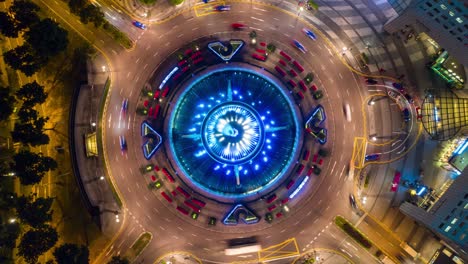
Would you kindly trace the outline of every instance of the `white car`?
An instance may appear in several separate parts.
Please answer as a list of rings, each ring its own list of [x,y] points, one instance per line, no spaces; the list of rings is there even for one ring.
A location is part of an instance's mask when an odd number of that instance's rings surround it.
[[[345,105],[344,103],[343,109],[345,117],[348,122],[351,122],[351,111],[350,107],[348,103],[346,103]]]

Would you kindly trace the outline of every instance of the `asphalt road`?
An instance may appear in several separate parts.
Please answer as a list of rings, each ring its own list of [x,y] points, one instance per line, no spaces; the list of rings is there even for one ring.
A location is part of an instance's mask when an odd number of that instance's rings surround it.
[[[192,40],[211,35],[224,38],[234,36],[246,39],[246,33],[231,31],[229,24],[235,22],[245,23],[257,31],[259,40],[269,42],[274,40],[278,47],[287,51],[315,73],[318,86],[325,91],[325,97],[321,102],[327,113],[327,127],[330,132],[327,147],[331,152],[331,157],[326,158],[321,175],[309,184],[301,200],[291,205],[291,213],[281,221],[270,226],[264,224],[255,230],[249,230],[249,235],[263,236],[262,246],[266,247],[279,243],[287,238],[295,237],[302,252],[315,247],[333,248],[346,253],[356,262],[371,263],[375,261],[370,255],[361,250],[354,250],[359,246],[337,230],[329,231],[333,217],[339,214],[351,219],[359,218],[349,206],[348,196],[352,191],[352,181],[347,181],[346,168],[351,158],[354,137],[362,135],[362,115],[360,111],[363,100],[368,94],[360,78],[350,72],[320,38],[315,42],[309,39],[301,32],[302,22],[296,18],[269,7],[238,3],[232,5],[231,12],[197,17],[193,11],[189,14],[181,15],[163,24],[150,26],[146,32],[133,27],[129,18],[111,7],[104,9],[107,17],[118,20],[117,24],[134,39],[138,40],[136,48],[126,52],[101,31],[89,29],[74,18],[58,3],[52,3],[36,0],[39,4],[53,11],[54,15],[61,19],[106,53],[111,65],[113,79],[109,103],[103,122],[104,128],[104,142],[111,173],[125,201],[126,220],[122,230],[106,254],[106,258],[126,251],[143,230],[151,232],[154,238],[149,246],[137,260],[145,262],[150,261],[169,251],[182,250],[191,252],[208,262],[242,260],[242,258],[226,258],[223,254],[225,239],[245,235],[242,228],[212,228],[181,215],[165,202],[157,192],[151,192],[146,187],[148,180],[140,174],[139,167],[146,164],[141,153],[140,125],[142,120],[134,114],[141,90],[147,83],[158,65],[181,45],[188,43]],[[306,54],[300,53],[290,45],[292,37],[298,40],[309,50]],[[126,136],[129,148],[128,152],[122,156],[118,138],[122,135]],[[349,103],[352,111],[352,122],[345,121],[342,108],[344,103]],[[120,108],[123,98],[129,98],[130,104],[127,116],[121,114]],[[301,107],[310,112],[313,99],[309,96]],[[216,211],[217,204],[211,210]]]
[[[105,142],[112,174],[125,200],[129,216],[124,230],[116,240],[108,256],[124,252],[133,242],[142,230],[150,231],[155,237],[150,245],[151,250],[145,250],[138,260],[154,259],[167,251],[178,250],[189,251],[207,261],[225,261],[242,260],[246,258],[226,258],[223,254],[225,239],[245,235],[242,228],[219,227],[211,229],[204,223],[191,224],[189,218],[180,214],[173,207],[169,207],[157,192],[151,192],[146,188],[147,180],[139,172],[139,167],[146,164],[140,150],[141,139],[139,130],[141,119],[133,114],[140,95],[140,90],[150,78],[157,65],[165,58],[164,54],[170,54],[176,50],[178,46],[207,35],[238,36],[245,38],[246,33],[232,33],[229,25],[234,22],[244,23],[258,31],[258,40],[268,42],[274,39],[278,47],[304,62],[304,66],[316,74],[317,84],[325,91],[326,95],[322,102],[326,110],[328,119],[327,126],[330,132],[327,147],[332,153],[331,157],[326,158],[321,175],[312,181],[301,200],[291,206],[291,213],[282,221],[271,226],[264,224],[259,226],[258,230],[249,229],[249,235],[257,235],[264,238],[263,247],[267,247],[281,242],[287,238],[295,237],[302,251],[330,222],[338,214],[348,216],[353,214],[347,198],[351,190],[351,182],[346,180],[346,167],[351,158],[354,137],[362,132],[357,124],[361,123],[360,105],[362,98],[360,93],[361,81],[351,73],[329,49],[322,40],[312,41],[301,32],[302,26],[300,21],[277,10],[243,4],[233,4],[231,12],[197,17],[192,14],[182,15],[164,24],[149,27],[142,35],[135,50],[121,54],[113,64],[114,77],[112,93],[108,110],[105,117],[106,133]],[[331,236],[323,234],[320,239],[316,239],[315,245],[335,245],[336,249],[344,247]],[[364,259],[369,264],[374,260],[367,254],[359,254],[356,250],[342,248],[356,261]],[[344,102],[350,103],[352,112],[352,122],[345,122],[342,108]],[[304,55],[290,45],[292,38],[299,40],[309,51]],[[122,135],[127,138],[129,149],[125,155],[121,154],[118,137]],[[120,108],[123,98],[129,98],[130,104],[127,117],[121,114]],[[312,103],[310,95],[305,99]],[[250,13],[251,8],[255,10],[254,14]],[[163,161],[158,160],[160,166]]]

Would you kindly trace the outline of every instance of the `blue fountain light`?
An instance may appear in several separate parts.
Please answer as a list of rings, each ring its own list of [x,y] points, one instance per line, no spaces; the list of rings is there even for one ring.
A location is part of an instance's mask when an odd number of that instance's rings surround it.
[[[300,136],[299,121],[292,100],[282,88],[278,87],[279,82],[269,77],[259,75],[256,71],[249,68],[235,67],[231,65],[201,73],[198,78],[187,85],[178,97],[179,98],[172,109],[168,125],[169,144],[173,158],[187,180],[206,192],[227,198],[242,198],[254,194],[276,183],[285,173],[293,162],[294,155],[297,150]]]

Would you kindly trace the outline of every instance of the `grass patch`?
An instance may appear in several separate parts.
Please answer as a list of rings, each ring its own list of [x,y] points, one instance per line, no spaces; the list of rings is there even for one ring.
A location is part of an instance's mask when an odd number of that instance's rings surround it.
[[[106,32],[110,34],[113,39],[115,40],[126,49],[130,49],[132,48],[134,44],[133,42],[127,35],[111,24],[107,22],[103,25],[103,28]]]
[[[315,10],[318,10],[319,6],[318,5],[315,1],[311,0],[310,0],[306,3],[308,3],[308,6]]]
[[[99,109],[98,120],[102,120],[103,113],[107,96],[108,94],[111,82],[109,78],[108,78],[104,86],[104,90],[100,104]],[[119,207],[120,208],[121,208],[123,204],[121,199],[113,183],[113,182],[108,179],[109,185]],[[102,133],[102,128],[99,124],[98,126],[97,133],[97,145],[99,150],[103,152]],[[107,170],[107,166],[105,166],[105,161],[103,155],[99,155],[100,160],[103,165],[104,174],[108,177],[109,173]]]
[[[168,0],[170,4],[174,5],[178,5],[183,3],[185,1],[183,0]]]
[[[363,234],[358,230],[350,223],[347,220],[340,216],[336,216],[334,221],[336,225],[362,246],[366,249],[371,249],[372,245],[371,241],[366,238],[364,234]]]
[[[364,188],[367,188],[369,184],[370,179],[371,177],[369,173],[367,174],[366,175],[364,184]]]
[[[138,239],[137,239],[126,253],[125,255],[130,261],[131,262],[138,256],[139,256],[149,243],[151,241],[152,237],[151,233],[145,232],[140,235]]]

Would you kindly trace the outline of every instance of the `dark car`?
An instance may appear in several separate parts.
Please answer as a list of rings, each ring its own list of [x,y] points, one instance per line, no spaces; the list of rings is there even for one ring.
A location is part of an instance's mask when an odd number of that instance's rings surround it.
[[[380,159],[380,155],[378,154],[368,154],[370,155],[366,155],[365,158],[366,161],[373,161],[378,160]]]
[[[370,78],[368,78],[367,80],[366,78],[366,83],[372,85],[379,83],[374,79]]]
[[[349,200],[352,207],[356,209],[357,207],[357,206],[354,195],[352,194],[349,195]]]
[[[402,111],[403,115],[403,118],[405,122],[411,121],[410,120],[410,112],[408,108],[406,108]]]
[[[413,97],[408,94],[405,94],[405,98],[407,99],[409,103],[413,104],[414,102],[413,98],[411,98]]]
[[[232,26],[231,27],[236,30],[240,30],[245,29],[248,27],[244,24],[238,23],[234,23],[230,25]]]
[[[126,140],[124,136],[119,136],[120,147],[123,154],[124,153],[127,151],[127,144]]]
[[[230,5],[219,5],[214,7],[214,11],[222,12],[225,11],[229,11],[231,9]]]
[[[144,30],[146,29],[146,25],[138,21],[133,21],[132,23],[134,26]]]

